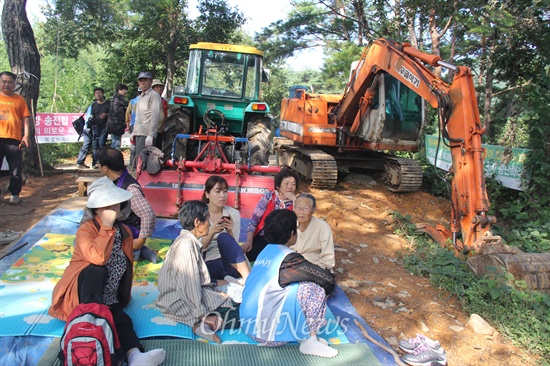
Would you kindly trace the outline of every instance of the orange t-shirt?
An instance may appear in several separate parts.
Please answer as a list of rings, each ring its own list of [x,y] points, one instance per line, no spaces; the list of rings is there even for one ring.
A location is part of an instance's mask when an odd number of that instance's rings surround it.
[[[24,126],[23,125],[25,118],[30,116],[26,101],[23,97],[17,94],[12,94],[11,96],[7,96],[0,94],[0,138],[8,138],[15,139],[19,141],[22,140]]]

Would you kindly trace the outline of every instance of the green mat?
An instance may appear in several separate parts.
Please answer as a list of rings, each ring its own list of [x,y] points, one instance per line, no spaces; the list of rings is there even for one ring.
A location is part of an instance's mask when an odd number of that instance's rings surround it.
[[[290,345],[274,348],[252,345],[233,344],[223,345],[214,345],[192,340],[178,339],[146,340],[141,341],[146,350],[157,348],[164,348],[167,352],[167,357],[162,366],[169,366],[266,366],[333,366],[337,365],[348,366],[376,366],[381,364],[366,343],[333,345],[331,346],[339,350],[339,356],[330,359],[304,355],[299,352],[298,345]],[[36,366],[62,366],[57,357],[59,346],[59,338],[56,338]]]

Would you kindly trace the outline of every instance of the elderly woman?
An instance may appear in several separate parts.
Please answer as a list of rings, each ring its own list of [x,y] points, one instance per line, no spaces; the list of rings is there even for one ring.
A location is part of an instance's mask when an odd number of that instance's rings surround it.
[[[236,278],[242,277],[244,281],[250,272],[250,266],[247,259],[237,241],[239,237],[241,224],[241,220],[239,211],[231,207],[226,205],[228,194],[228,183],[223,177],[217,176],[211,176],[206,180],[202,201],[208,204],[210,219],[209,218],[210,226],[208,233],[200,239],[204,250],[206,251],[204,256],[211,279],[217,280],[220,285],[224,283],[222,280],[228,276]]]
[[[298,183],[298,177],[292,170],[284,168],[274,177],[275,190],[266,193],[259,201],[253,213],[250,224],[247,229],[247,234],[246,243],[242,245],[242,249],[246,254],[250,261],[255,261],[258,255],[265,247],[269,243],[265,240],[263,231],[265,219],[269,214],[275,210],[282,209],[292,210],[294,202],[296,198],[295,194]]]
[[[122,349],[126,356],[129,366],[146,365],[159,365],[164,361],[166,353],[163,349],[156,349],[145,353],[133,328],[132,319],[122,310],[130,302],[133,271],[133,238],[130,230],[119,221],[129,214],[129,201],[132,197],[131,193],[114,185],[107,177],[96,180],[88,189],[89,198],[86,211],[76,236],[73,256],[62,277],[53,290],[52,303],[48,314],[65,321],[79,303],[95,302],[108,305],[111,310]]]
[[[334,289],[334,276],[328,271],[305,260],[303,256],[287,247],[295,243],[297,234],[296,214],[288,210],[276,210],[265,219],[265,238],[271,243],[258,256],[246,282],[243,294],[243,301],[240,307],[241,328],[246,333],[259,342],[268,346],[278,346],[290,341],[300,341],[300,353],[322,357],[334,357],[338,354],[337,350],[327,345],[326,341],[317,338],[317,331],[326,324],[326,298]]]
[[[208,207],[203,201],[187,201],[183,204],[179,213],[179,220],[183,229],[170,247],[159,273],[158,280],[159,295],[156,303],[162,313],[169,319],[191,326],[195,334],[220,344],[220,339],[214,332],[224,327],[239,327],[237,306],[227,294],[216,291],[215,286],[212,282],[205,262],[202,255],[202,246],[198,239],[208,233],[210,225]]]
[[[331,228],[326,222],[313,216],[316,209],[316,200],[313,195],[306,193],[301,193],[296,199],[293,209],[297,216],[298,222],[297,241],[291,248],[305,257],[308,261],[321,267],[332,271],[335,265],[335,259],[334,246]]]

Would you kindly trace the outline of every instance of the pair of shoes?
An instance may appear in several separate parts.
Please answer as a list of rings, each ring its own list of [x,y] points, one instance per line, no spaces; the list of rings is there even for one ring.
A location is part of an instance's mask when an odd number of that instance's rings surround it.
[[[83,163],[82,164],[78,163],[77,165],[77,169],[89,169],[90,167]]]
[[[0,244],[5,244],[10,243],[18,238],[21,234],[21,232],[17,232],[9,230],[8,230],[4,232],[0,232]]]
[[[416,348],[422,344],[426,344],[429,348],[436,349],[441,348],[439,341],[431,339],[421,334],[417,334],[416,338],[411,338],[407,340],[399,341],[399,347],[404,351],[408,353],[412,353]]]
[[[441,347],[436,349],[432,348],[425,343],[421,343],[418,347],[414,349],[412,353],[407,355],[403,356],[402,360],[410,365],[418,366],[447,365],[446,351]]]
[[[15,205],[20,203],[20,200],[19,195],[11,195],[9,202],[10,204]]]

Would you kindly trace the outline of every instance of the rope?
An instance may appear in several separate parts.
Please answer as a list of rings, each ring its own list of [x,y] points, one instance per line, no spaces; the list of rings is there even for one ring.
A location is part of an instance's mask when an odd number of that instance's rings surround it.
[[[366,330],[364,328],[357,320],[358,319],[354,319],[355,324],[360,328],[363,334],[368,340],[392,355],[396,363],[400,366],[407,366],[406,364],[402,362],[398,354],[392,349],[382,344],[370,336]]]

